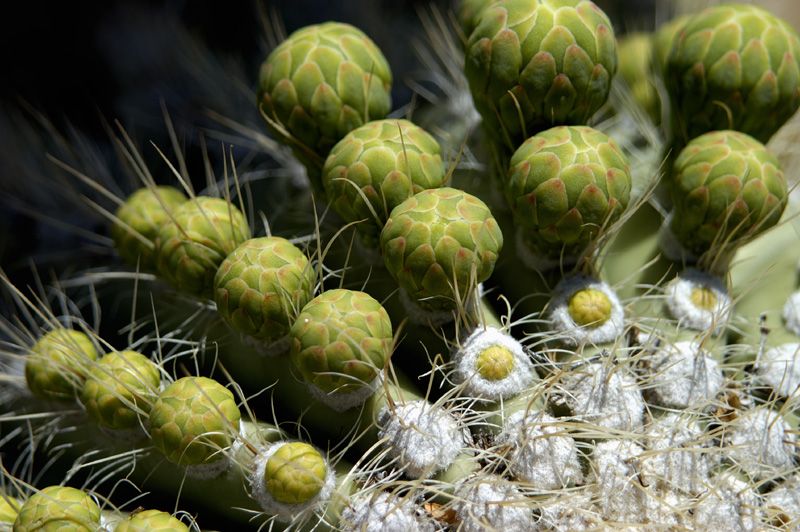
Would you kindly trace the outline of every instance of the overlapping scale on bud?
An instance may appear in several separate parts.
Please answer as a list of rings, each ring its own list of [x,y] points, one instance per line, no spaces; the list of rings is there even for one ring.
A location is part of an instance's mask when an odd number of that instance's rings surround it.
[[[174,212],[172,221],[161,226],[158,235],[160,246],[158,256],[158,273],[178,290],[192,295],[213,298],[214,278],[217,270],[223,259],[239,245],[250,237],[250,230],[245,217],[235,205],[223,199],[208,197],[197,197],[182,204]]]
[[[513,149],[529,136],[542,129],[561,124],[585,124],[608,98],[612,78],[617,68],[616,44],[611,23],[605,14],[590,0],[506,0],[484,9],[469,40],[466,53],[465,71],[476,107],[481,114],[489,132]]]
[[[90,417],[102,427],[114,430],[131,430],[140,426],[140,417],[147,416],[159,390],[160,374],[158,366],[145,356],[137,352],[128,350],[116,353],[107,354],[91,369],[81,391],[80,399]]]
[[[14,523],[13,532],[55,531],[62,530],[74,532],[95,532],[100,529],[101,521],[101,511],[93,498],[84,492],[75,488],[58,486],[49,486],[31,496],[21,507]]]
[[[691,15],[684,15],[675,18],[661,25],[653,35],[653,52],[652,59],[654,72],[663,77],[665,73],[669,56],[676,38],[683,27],[689,19]]]
[[[732,129],[746,133],[765,143],[800,106],[800,37],[787,23],[759,7],[741,4],[728,4],[708,8],[689,18],[676,37],[667,60],[666,79],[678,128],[684,142],[710,131]]]
[[[501,0],[462,0],[459,2],[458,15],[458,20],[465,37],[468,38],[474,30],[477,25],[483,11],[488,7],[496,3]]]
[[[618,41],[619,63],[619,74],[630,90],[632,98],[654,123],[659,123],[661,118],[661,103],[658,91],[654,83],[652,69],[654,48],[652,35],[644,33],[631,33]]]
[[[188,532],[190,529],[179,520],[168,513],[157,510],[145,510],[134,513],[127,519],[119,523],[115,529],[115,532]]]
[[[151,410],[149,432],[154,445],[160,451],[173,463],[184,466],[191,466],[190,472],[199,476],[215,476],[223,471],[228,462],[223,452],[230,447],[239,430],[240,412],[232,393],[216,381],[203,377],[184,377],[167,386],[159,395]]]
[[[488,207],[479,199],[460,190],[445,187],[420,192],[402,203],[393,210],[381,233],[380,241],[386,267],[412,304],[428,311],[448,313],[457,308],[459,302],[468,301],[478,284],[490,277],[503,244],[503,235]]]
[[[126,263],[133,267],[138,266],[141,271],[151,272],[156,270],[158,244],[157,239],[160,228],[170,222],[172,213],[188,199],[178,188],[165,186],[158,186],[139,189],[127,198],[115,213],[117,219],[110,229],[116,251]]]
[[[278,237],[264,237],[247,240],[223,260],[214,278],[215,298],[218,312],[232,328],[241,333],[272,345],[287,337],[294,318],[312,297],[316,281],[316,273],[305,254],[288,240]]]
[[[253,493],[265,512],[287,518],[295,516],[328,499],[333,491],[335,480],[335,474],[326,459],[318,449],[304,442],[278,442],[266,448],[256,459],[256,467],[250,482]]]
[[[393,334],[391,321],[386,311],[379,302],[364,292],[342,289],[336,289],[323,292],[304,307],[291,329],[292,345],[292,361],[310,387],[311,391],[333,408],[344,410],[360,404],[371,395],[383,369],[391,354],[393,347]]]
[[[324,189],[333,209],[348,223],[367,220],[357,225],[367,244],[376,247],[378,236],[390,213],[395,207],[411,196],[423,190],[442,186],[446,177],[439,144],[432,136],[423,129],[406,120],[391,119],[370,122],[348,133],[331,151],[325,163],[322,175]]]
[[[73,399],[80,388],[92,363],[99,355],[92,340],[84,332],[63,328],[58,328],[47,333],[34,344],[26,358],[25,369],[26,381],[31,392],[36,396],[47,399]]]
[[[516,221],[522,242],[532,258],[526,262],[545,262],[580,254],[604,229],[617,220],[628,205],[632,182],[627,158],[615,142],[603,133],[585,126],[559,126],[530,137],[516,152],[511,159],[506,188],[506,194]]]
[[[350,25],[336,22],[327,22],[298,29],[271,52],[261,67],[259,78],[258,104],[271,130],[291,146],[302,161],[319,172],[330,148],[353,129],[369,121],[383,118],[391,110],[391,89],[392,77],[389,65],[378,47],[360,30]]]
[[[682,150],[675,162],[671,181],[673,208],[669,227],[680,245],[691,254],[699,257],[709,251],[731,250],[749,240],[778,222],[787,203],[787,183],[778,161],[760,142],[743,133],[727,130],[708,133],[693,140]]]

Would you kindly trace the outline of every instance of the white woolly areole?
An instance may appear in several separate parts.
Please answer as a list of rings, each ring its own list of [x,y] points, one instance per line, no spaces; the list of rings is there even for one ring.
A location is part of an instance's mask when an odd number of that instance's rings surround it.
[[[306,503],[298,504],[288,504],[280,502],[274,499],[267,489],[264,481],[267,464],[270,458],[284,445],[291,442],[282,441],[262,446],[254,460],[255,467],[248,479],[252,496],[266,513],[289,519],[306,512],[312,511],[329,500],[335,488],[335,473],[329,463],[325,460],[326,470],[325,482],[319,492]]]
[[[671,211],[665,218],[659,231],[658,240],[659,247],[663,255],[670,261],[681,263],[688,262],[692,263],[697,261],[698,257],[683,247],[671,230],[670,226],[673,215]]]
[[[591,530],[600,529],[603,525],[599,510],[594,504],[594,498],[586,488],[577,490],[565,490],[557,492],[546,499],[539,502],[537,506],[540,516],[534,530],[541,531],[570,532],[582,530]]]
[[[347,527],[347,530],[356,530],[360,532],[432,532],[436,529],[429,518],[423,514],[420,507],[414,501],[402,496],[398,496],[385,492],[379,492],[368,495],[355,496],[343,511],[340,526]]]
[[[796,291],[790,295],[784,305],[782,314],[786,328],[794,334],[800,336],[800,291]]]
[[[595,344],[612,343],[624,333],[624,311],[618,296],[607,284],[587,276],[577,275],[563,279],[555,288],[551,303],[550,319],[554,328],[559,334],[559,340],[569,344],[576,345],[587,343]],[[577,324],[570,315],[568,308],[571,297],[577,292],[585,289],[598,290],[607,296],[611,304],[611,310],[609,318],[603,323],[596,326],[582,326]]]
[[[535,528],[535,519],[530,504],[513,484],[499,477],[487,474],[468,480],[456,488],[454,509],[460,520],[458,527],[459,532],[484,532],[488,530],[494,530],[506,532],[527,532]]]
[[[640,460],[643,476],[648,484],[652,484],[659,488],[673,490],[679,493],[694,495],[704,490],[709,478],[709,471],[714,460],[710,457],[709,441],[703,429],[694,417],[673,413],[669,413],[652,424],[647,431],[648,451]]]
[[[729,320],[732,307],[732,302],[725,285],[718,277],[693,269],[687,269],[669,283],[665,289],[666,303],[670,313],[678,322],[678,327],[701,331],[711,331],[715,334],[719,334]],[[692,292],[698,288],[708,290],[712,293],[716,301],[712,309],[704,309],[696,305],[692,300]]]
[[[410,322],[420,325],[428,325],[435,328],[454,321],[455,312],[451,311],[441,311],[425,309],[410,297],[405,290],[401,288],[399,292],[399,298]]]
[[[590,470],[589,479],[596,491],[596,501],[602,512],[605,519],[614,521],[629,522],[639,522],[646,510],[646,502],[647,496],[638,480],[638,460],[644,449],[635,442],[627,440],[610,440],[597,443],[592,453],[592,466]]]
[[[458,421],[448,412],[442,408],[434,407],[422,399],[383,408],[378,417],[379,437],[386,440],[388,455],[397,462],[406,475],[412,478],[426,478],[450,466],[464,446],[468,438],[466,431],[460,427]]]
[[[767,350],[756,363],[755,369],[759,382],[766,384],[780,396],[789,397],[795,394],[800,386],[800,343],[788,343]]]
[[[789,472],[794,468],[793,459],[795,436],[791,428],[779,413],[765,406],[761,406],[742,412],[731,424],[723,437],[723,443],[730,447],[727,451],[727,457],[737,466],[754,478],[777,478]]]
[[[718,395],[724,384],[724,376],[716,360],[712,357],[695,342],[683,341],[672,344],[665,344],[654,353],[646,356],[642,360],[642,364],[647,370],[646,374],[645,393],[651,403],[664,407],[685,409],[690,407],[701,408],[711,405],[714,399]]]
[[[454,380],[463,385],[463,395],[493,400],[497,400],[514,396],[529,388],[534,379],[535,375],[533,366],[521,343],[509,335],[493,327],[477,328],[467,339],[454,356],[455,367]],[[478,370],[478,362],[481,352],[493,346],[497,346],[507,349],[513,356],[513,367],[506,377],[496,380],[489,380],[483,377]]]
[[[631,430],[642,425],[645,405],[640,391],[634,379],[625,373],[626,369],[597,362],[582,366],[565,375],[551,399],[557,404],[564,404],[570,411],[572,416],[581,421],[616,430]]]
[[[246,345],[252,348],[260,355],[266,357],[273,357],[281,355],[287,352],[291,346],[291,336],[287,335],[272,342],[268,343],[245,334],[240,334],[241,341]]]
[[[306,383],[308,390],[315,399],[323,403],[332,409],[338,412],[342,412],[361,405],[374,394],[382,382],[382,376],[378,375],[373,381],[350,392],[328,392],[310,383]]]
[[[531,248],[530,244],[525,237],[525,230],[518,226],[515,236],[515,245],[518,259],[529,269],[537,271],[545,271],[552,270],[559,267],[574,265],[577,261],[579,257],[565,255],[556,259],[552,259],[541,253]],[[504,200],[501,204],[505,204]]]
[[[185,466],[187,477],[198,480],[206,480],[213,479],[221,475],[229,469],[231,463],[229,458],[226,455],[221,458],[212,462]]]
[[[583,481],[583,475],[575,441],[557,419],[540,412],[527,412],[521,411],[513,414],[506,420],[503,431],[497,438],[498,443],[510,446],[511,450],[507,458],[510,469],[517,480],[524,481],[542,490],[555,490],[574,485]]]
[[[765,511],[768,515],[767,519],[773,522],[777,520],[784,522],[784,528],[788,530],[796,530],[800,524],[800,484],[798,484],[798,475],[795,474],[765,496],[764,505]]]
[[[708,488],[700,497],[693,511],[693,529],[698,530],[741,532],[750,532],[755,530],[758,520],[758,497],[746,482],[738,479],[732,474],[724,473],[712,479]]]

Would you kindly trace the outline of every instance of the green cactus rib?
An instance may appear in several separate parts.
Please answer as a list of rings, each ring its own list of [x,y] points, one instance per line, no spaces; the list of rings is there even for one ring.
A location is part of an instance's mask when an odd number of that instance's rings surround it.
[[[482,116],[487,130],[496,140],[513,150],[529,136],[554,125],[586,123],[608,98],[612,78],[617,69],[616,46],[612,26],[606,15],[590,0],[505,0],[482,10],[477,26],[470,36],[466,51],[465,72],[476,107]]]
[[[742,4],[728,4],[708,8],[691,17],[677,34],[667,60],[665,75],[675,117],[679,141],[685,142],[709,131],[732,129],[744,132],[763,142],[767,141],[800,106],[800,37],[787,23],[759,7]]]
[[[390,111],[391,103],[390,91],[392,76],[389,66],[380,50],[361,30],[347,24],[328,22],[303,28],[293,33],[271,52],[262,66],[259,77],[258,103],[270,129],[281,139],[290,145],[300,160],[306,164],[311,178],[318,191],[322,190],[319,174],[328,151],[351,130],[371,120],[381,119]]]

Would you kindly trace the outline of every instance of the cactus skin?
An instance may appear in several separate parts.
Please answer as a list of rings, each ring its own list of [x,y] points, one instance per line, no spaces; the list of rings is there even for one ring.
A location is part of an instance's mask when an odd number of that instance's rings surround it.
[[[125,262],[133,267],[139,266],[141,271],[150,272],[156,271],[157,263],[157,238],[159,230],[162,226],[170,221],[170,215],[181,205],[187,201],[186,196],[176,188],[167,186],[158,186],[153,188],[143,188],[136,191],[126,199],[123,205],[116,211],[115,215],[122,223],[114,223],[111,228],[111,235],[116,251]],[[147,246],[138,238],[132,234],[129,227],[154,244],[152,249]]]
[[[732,129],[746,133],[765,143],[800,106],[800,36],[785,22],[759,7],[741,4],[730,4],[708,8],[690,18],[675,39],[667,61],[666,80],[679,130],[684,142],[710,131]]]
[[[122,522],[116,527],[115,532],[188,532],[189,528],[175,517],[165,512],[157,510],[144,510],[134,514],[128,519]]]
[[[441,149],[437,141],[423,129],[406,120],[382,120],[371,122],[352,131],[333,148],[326,161],[323,171],[323,185],[333,208],[347,223],[367,220],[356,226],[368,240],[368,244],[376,246],[379,233],[392,210],[409,197],[423,190],[442,186],[446,177],[440,154]]]
[[[263,237],[246,241],[225,258],[216,274],[214,282],[217,310],[229,325],[239,332],[267,342],[273,342],[287,336],[293,319],[312,297],[316,273],[303,252],[287,240],[279,237]]]
[[[671,185],[674,206],[670,228],[684,247],[698,256],[713,248],[733,248],[746,242],[778,222],[787,203],[787,183],[778,161],[761,143],[746,134],[734,131],[722,131],[705,134],[690,142],[675,161]]]
[[[184,377],[174,382],[162,391],[151,410],[149,431],[154,446],[172,462],[184,466],[212,463],[222,459],[220,450],[228,448],[232,442],[232,435],[239,431],[240,413],[232,393],[216,381],[203,377]]]
[[[628,204],[631,187],[631,177],[626,157],[614,141],[602,133],[586,126],[560,126],[543,132],[529,139],[516,151],[511,160],[506,188],[506,194],[518,225],[524,232],[524,238],[535,250],[548,256],[558,258],[564,251],[568,254],[578,253],[598,234],[601,227],[605,227],[617,220]]]
[[[319,168],[331,147],[353,129],[371,120],[383,118],[391,109],[390,91],[392,76],[388,63],[376,45],[360,30],[347,24],[332,22],[308,26],[293,33],[270,53],[260,70],[258,96],[259,107],[266,117],[279,125],[284,131],[269,126],[273,132],[295,148],[295,152],[302,162],[315,164]]]
[[[174,213],[174,222],[162,225],[158,235],[160,246],[158,256],[158,270],[160,275],[178,290],[188,294],[208,298],[213,298],[214,277],[219,266],[226,256],[240,244],[250,237],[250,231],[245,218],[238,208],[223,199],[206,197],[198,197],[183,204]]]
[[[490,134],[513,149],[530,135],[554,125],[586,123],[608,98],[612,78],[617,68],[616,46],[612,26],[606,15],[589,0],[507,0],[485,8],[469,41],[466,54],[465,71],[476,107],[482,116]]]
[[[160,374],[157,365],[140,353],[128,350],[120,353],[111,353],[105,356],[91,369],[82,389],[80,399],[90,417],[103,427],[116,430],[132,429],[140,425],[140,415],[137,409],[147,414],[158,390],[160,382]]]
[[[366,293],[343,289],[325,291],[306,305],[292,327],[292,360],[306,381],[327,393],[345,393],[357,390],[370,383],[376,378],[391,354],[393,343],[392,325],[389,316],[380,303]]]
[[[100,527],[100,509],[92,498],[82,491],[69,487],[51,486],[43,489],[29,498],[21,507],[13,528],[14,532],[59,532],[63,531],[78,532],[96,532]]]
[[[488,207],[478,198],[460,190],[445,187],[421,192],[405,201],[393,210],[381,234],[381,247],[387,269],[410,298],[425,309],[450,311],[456,308],[456,296],[464,300],[476,286],[490,276],[503,245],[503,235]]]
[[[274,500],[283,504],[304,504],[320,493],[325,483],[328,469],[323,457],[317,449],[307,443],[297,442],[289,442],[281,445],[268,459],[265,470],[264,481],[267,490]]]
[[[74,398],[86,376],[90,363],[98,358],[98,353],[90,338],[84,332],[60,328],[49,332],[39,339],[32,348],[26,360],[25,377],[29,388],[36,396],[47,399],[69,400]]]

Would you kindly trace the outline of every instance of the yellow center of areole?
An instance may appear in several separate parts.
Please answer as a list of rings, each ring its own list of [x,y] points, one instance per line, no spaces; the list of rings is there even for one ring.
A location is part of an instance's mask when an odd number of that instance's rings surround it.
[[[596,289],[587,288],[575,292],[570,298],[568,306],[568,311],[570,316],[576,324],[580,326],[597,327],[606,322],[611,316],[612,303],[608,295],[601,291]]]
[[[711,311],[715,309],[717,304],[717,297],[714,292],[706,287],[696,287],[691,290],[690,298],[692,302],[696,307],[707,311]]]
[[[491,381],[496,381],[504,379],[510,374],[514,367],[514,357],[510,350],[500,345],[493,345],[483,350],[479,355],[477,359],[477,369],[480,375],[485,379]]]

